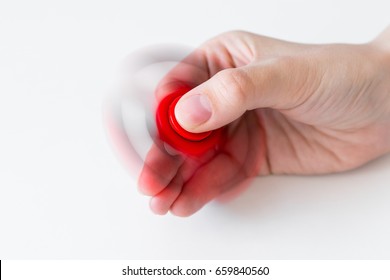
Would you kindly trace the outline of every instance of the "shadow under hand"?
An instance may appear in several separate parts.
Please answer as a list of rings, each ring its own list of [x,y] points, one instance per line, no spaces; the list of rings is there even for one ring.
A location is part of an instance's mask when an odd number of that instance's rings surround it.
[[[306,211],[319,212],[327,208],[332,209],[336,208],[351,211],[350,209],[362,207],[361,202],[367,200],[374,200],[389,194],[390,190],[385,188],[386,182],[390,182],[390,174],[388,171],[390,164],[390,156],[383,156],[359,168],[346,172],[326,175],[306,176],[273,176],[257,177],[253,181],[249,181],[240,189],[241,194],[236,193],[228,198],[218,199],[218,209],[228,212],[228,216],[236,216],[244,220],[263,220],[272,217],[276,218],[281,215],[305,215]]]

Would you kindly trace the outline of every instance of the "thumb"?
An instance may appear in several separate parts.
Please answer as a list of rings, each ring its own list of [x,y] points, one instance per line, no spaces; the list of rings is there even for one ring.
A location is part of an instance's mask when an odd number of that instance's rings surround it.
[[[297,69],[291,69],[291,65],[280,65],[285,63],[281,63],[275,60],[255,65],[248,65],[243,67],[226,69],[219,72],[211,78],[182,96],[175,108],[175,116],[181,126],[185,129],[191,132],[197,133],[216,129],[232,122],[241,116],[248,110],[269,107],[276,109],[285,109],[293,107],[296,102],[296,95],[291,93],[299,87],[299,82],[296,77]]]

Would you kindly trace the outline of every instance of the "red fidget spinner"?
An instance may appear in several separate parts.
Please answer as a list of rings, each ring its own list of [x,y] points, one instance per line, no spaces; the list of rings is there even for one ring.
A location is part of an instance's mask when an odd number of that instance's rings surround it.
[[[180,98],[192,88],[182,86],[171,93],[164,98],[157,107],[156,116],[156,122],[159,136],[161,140],[180,152],[193,157],[198,157],[210,150],[220,148],[223,143],[223,127],[216,130],[199,133],[192,133],[182,128],[176,119],[174,112],[175,107]]]

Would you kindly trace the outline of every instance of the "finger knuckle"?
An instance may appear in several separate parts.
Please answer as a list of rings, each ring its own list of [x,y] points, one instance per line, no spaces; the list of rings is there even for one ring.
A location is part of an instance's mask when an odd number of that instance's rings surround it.
[[[217,82],[217,86],[216,91],[220,98],[224,98],[226,101],[232,105],[239,104],[245,104],[248,98],[248,94],[250,93],[251,82],[247,73],[242,69],[227,69],[220,72],[216,75]]]

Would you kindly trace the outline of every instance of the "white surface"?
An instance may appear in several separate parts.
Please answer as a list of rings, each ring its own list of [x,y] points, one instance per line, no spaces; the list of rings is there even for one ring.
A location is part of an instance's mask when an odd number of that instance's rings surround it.
[[[389,1],[228,1],[60,1],[1,1],[0,5],[0,258],[146,258],[256,258],[279,259],[294,258],[390,258],[390,183],[390,156],[384,157],[352,172],[334,175],[310,177],[270,177],[257,179],[248,191],[234,201],[224,205],[213,203],[192,217],[184,219],[171,216],[155,216],[148,211],[147,198],[138,194],[134,182],[120,165],[110,149],[102,124],[101,103],[122,57],[137,48],[150,44],[170,42],[195,46],[210,37],[227,30],[242,29],[285,39],[304,42],[363,42],[369,40],[389,24]]]

